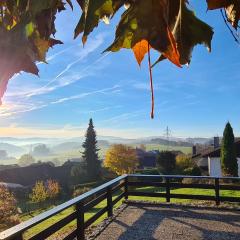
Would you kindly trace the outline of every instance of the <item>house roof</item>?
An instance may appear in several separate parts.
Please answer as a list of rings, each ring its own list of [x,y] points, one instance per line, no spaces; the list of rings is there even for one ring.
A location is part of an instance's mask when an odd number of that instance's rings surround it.
[[[216,157],[220,157],[221,153],[221,147],[217,148],[213,150],[210,150],[204,151],[201,153],[195,154],[197,155],[192,156],[193,159],[198,158]],[[234,144],[235,144],[236,151],[237,157],[240,157],[240,139],[238,139],[240,138],[236,139]]]

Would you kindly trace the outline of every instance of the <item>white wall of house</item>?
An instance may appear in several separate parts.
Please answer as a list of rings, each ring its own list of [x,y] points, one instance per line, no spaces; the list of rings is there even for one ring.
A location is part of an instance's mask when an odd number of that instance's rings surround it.
[[[221,164],[220,158],[212,158],[208,157],[208,166],[209,176],[220,177],[222,177]]]
[[[238,177],[240,177],[240,158],[237,158],[238,162]]]

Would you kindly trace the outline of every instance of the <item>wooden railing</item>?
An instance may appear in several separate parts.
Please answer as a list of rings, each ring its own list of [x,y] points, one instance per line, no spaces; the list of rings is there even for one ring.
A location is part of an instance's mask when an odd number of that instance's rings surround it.
[[[140,196],[165,198],[167,203],[172,199],[183,199],[204,200],[215,201],[217,206],[222,202],[240,202],[240,197],[226,196],[221,196],[220,190],[229,190],[240,191],[240,178],[236,177],[221,177],[223,178],[204,176],[191,176],[169,175],[165,175],[161,176],[157,175],[128,175],[128,182],[127,186],[138,187],[161,187],[166,190],[163,192],[153,192],[139,191],[129,190],[126,194],[126,196]],[[191,194],[171,193],[171,189],[180,189],[184,189],[188,188],[197,189],[211,189],[215,191],[214,195],[200,195]],[[209,183],[182,183],[182,179],[203,180]],[[227,181],[232,181],[237,183],[234,184],[223,184]]]
[[[0,240],[20,240],[24,239],[23,235],[28,230],[48,219],[60,213],[69,208],[74,207],[74,210],[67,216],[36,234],[28,239],[35,240],[40,240],[48,238],[63,228],[70,223],[76,220],[76,228],[66,236],[62,237],[62,239],[67,240],[76,239],[83,240],[85,235],[85,229],[91,225],[105,213],[110,217],[113,215],[113,206],[123,198],[128,199],[129,196],[141,196],[165,198],[167,202],[170,202],[172,198],[183,199],[210,200],[215,201],[217,206],[222,202],[240,202],[240,197],[226,196],[221,196],[220,190],[240,190],[240,178],[220,178],[196,176],[198,177],[188,176],[164,175],[123,175],[90,191],[39,215],[31,219],[0,233]],[[171,193],[171,189],[176,189],[178,188],[214,189],[215,193],[214,195],[195,195]],[[85,220],[85,213],[92,209],[103,200],[107,202],[106,206],[93,215],[89,219]],[[155,192],[150,192],[134,190],[135,187],[161,187],[165,191]],[[201,180],[205,179],[209,183],[182,183],[181,179],[189,178]],[[223,181],[230,181],[237,182],[234,184],[224,184]],[[116,198],[112,198],[114,194]]]
[[[71,200],[56,207],[22,223],[11,228],[1,233],[0,234],[0,240],[5,240],[9,239],[14,240],[20,240],[24,239],[23,235],[26,231],[48,219],[60,213],[69,208],[74,207],[75,209],[71,214],[67,216],[33,236],[27,239],[38,240],[45,239],[55,233],[68,224],[75,220],[77,221],[76,225],[76,229],[67,236],[63,237],[64,240],[76,239],[84,239],[84,230],[88,227],[93,223],[105,213],[107,212],[109,218],[111,217],[113,212],[113,206],[124,197],[125,190],[113,200],[112,195],[118,192],[121,188],[125,189],[125,182],[127,175],[123,175],[90,191],[83,194]],[[107,201],[107,206],[103,208],[90,218],[85,221],[84,214],[95,207],[99,203],[106,199]]]

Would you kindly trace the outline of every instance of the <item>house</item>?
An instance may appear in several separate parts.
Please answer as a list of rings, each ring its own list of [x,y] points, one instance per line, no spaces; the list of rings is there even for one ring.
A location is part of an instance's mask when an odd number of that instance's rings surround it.
[[[220,177],[222,176],[221,165],[221,160],[220,162],[221,154],[221,148],[218,141],[215,138],[214,141],[214,148],[210,150],[209,149],[204,151],[201,152],[203,153],[196,153],[196,149],[193,148],[193,154],[192,159],[196,162],[198,166],[204,170],[207,170],[210,176],[216,176]],[[238,162],[238,176],[240,176],[240,139],[236,139],[235,144],[236,153]]]
[[[142,149],[138,148],[136,148],[136,153],[139,161],[139,165],[138,168],[141,169],[152,168],[156,168],[157,156],[159,153],[159,151],[157,150],[150,151],[146,151]]]
[[[136,152],[139,162],[138,169],[149,169],[156,168],[157,166],[157,159],[160,152],[161,151],[157,150],[146,151],[142,149],[138,148],[136,148]],[[181,151],[171,151],[172,153],[176,155],[183,154]]]

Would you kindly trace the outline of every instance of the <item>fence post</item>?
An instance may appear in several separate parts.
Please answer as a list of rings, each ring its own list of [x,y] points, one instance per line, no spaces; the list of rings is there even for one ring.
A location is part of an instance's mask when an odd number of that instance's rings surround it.
[[[124,182],[125,180],[124,189],[124,194],[125,192],[124,196],[126,201],[128,198],[128,176],[126,176]]]
[[[77,240],[83,240],[85,239],[85,235],[84,218],[84,204],[82,201],[80,202],[76,205],[77,219]]]
[[[113,213],[113,209],[112,196],[112,191],[111,186],[107,188],[107,207],[108,217],[112,217]]]
[[[166,179],[166,202],[170,202],[170,180],[167,176]]]
[[[219,204],[220,206],[220,197],[219,190],[220,192],[219,178],[215,178],[215,199],[217,207]]]

